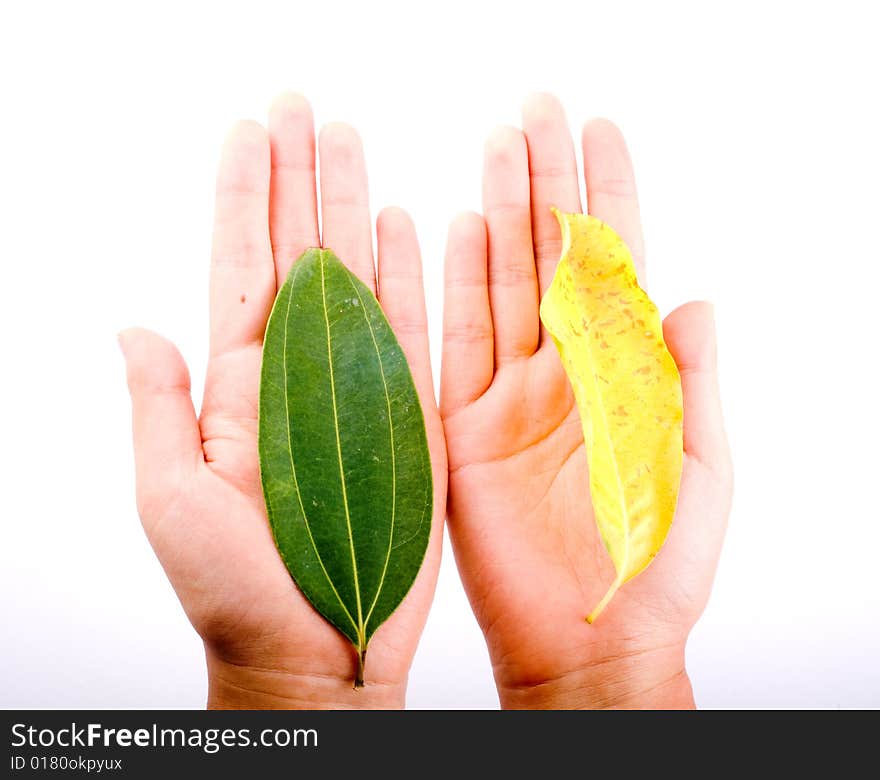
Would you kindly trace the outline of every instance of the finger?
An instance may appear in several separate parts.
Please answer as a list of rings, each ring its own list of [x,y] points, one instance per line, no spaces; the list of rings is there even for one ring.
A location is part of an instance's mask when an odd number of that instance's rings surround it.
[[[581,211],[577,166],[573,143],[563,108],[557,99],[550,95],[538,94],[529,98],[524,104],[522,113],[523,127],[528,146],[533,241],[541,295],[550,286],[561,252],[561,230],[551,211],[552,206],[564,212],[577,213]]]
[[[312,111],[308,102],[300,95],[289,93],[280,96],[273,102],[269,115],[269,133],[271,149],[271,175],[269,209],[270,234],[276,271],[276,286],[281,287],[293,262],[308,248],[320,246],[318,225],[315,162],[315,140]]]
[[[406,212],[396,208],[385,208],[379,215],[377,223],[378,269],[378,299],[403,350],[413,374],[415,384],[420,397],[435,402],[428,339],[428,327],[424,296],[420,252],[414,225]]]
[[[680,307],[667,316],[663,324],[664,337],[681,375],[684,412],[684,451],[709,466],[720,467],[727,463],[728,449],[723,424],[717,375],[716,345],[713,306],[706,302],[691,302]]]
[[[450,225],[446,253],[443,334],[440,397],[441,414],[445,417],[481,396],[491,384],[494,372],[494,336],[489,297],[487,262],[487,234],[484,219],[476,213],[465,213],[456,217]]]
[[[203,461],[200,433],[190,393],[190,380],[186,366],[179,352],[169,341],[147,330],[129,329],[119,334],[119,343],[126,361],[127,379],[131,397],[138,505],[146,525],[151,516],[174,496],[174,492],[183,484],[187,475]]]
[[[428,324],[425,303],[421,259],[415,227],[408,214],[400,208],[386,208],[381,211],[377,219],[377,251],[378,299],[403,350],[410,368],[424,414],[425,429],[431,454],[434,491],[434,517],[441,519],[432,526],[426,560],[438,560],[442,544],[446,499],[445,486],[448,472],[442,422],[437,412],[429,349]],[[423,575],[431,582],[437,577],[430,574],[430,566],[424,566]],[[433,593],[432,583],[427,589]]]
[[[369,209],[367,174],[361,140],[353,127],[340,123],[333,123],[322,128],[319,138],[321,201],[323,230],[322,246],[330,249],[375,293],[376,286],[372,247],[372,227]]]
[[[261,341],[276,289],[268,223],[270,151],[266,130],[255,122],[240,122],[230,133],[224,146],[218,171],[210,289],[211,357],[217,356]]]
[[[539,332],[538,311],[538,288],[532,248],[529,201],[528,154],[524,137],[518,129],[504,127],[495,131],[488,139],[485,148],[483,180],[483,207],[488,238],[488,266],[489,296],[494,327],[494,350],[496,366],[508,360],[532,355],[537,346]]]
[[[582,140],[587,197],[589,213],[612,227],[621,237],[630,249],[641,285],[645,285],[645,250],[633,167],[625,141],[619,129],[608,120],[597,119],[589,122],[583,127]]]

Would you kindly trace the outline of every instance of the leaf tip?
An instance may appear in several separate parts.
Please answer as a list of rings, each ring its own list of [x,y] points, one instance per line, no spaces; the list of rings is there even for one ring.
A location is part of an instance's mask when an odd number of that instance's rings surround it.
[[[550,206],[550,210],[557,222],[560,227],[560,229],[564,231],[566,221],[567,213],[561,210],[554,206]]]

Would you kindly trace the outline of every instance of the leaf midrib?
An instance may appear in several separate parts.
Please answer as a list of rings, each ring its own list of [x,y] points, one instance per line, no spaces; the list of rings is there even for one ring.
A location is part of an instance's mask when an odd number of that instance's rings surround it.
[[[595,371],[590,371],[599,403],[605,438],[607,442],[614,469],[615,478],[617,486],[622,519],[625,530],[624,538],[625,542],[623,564],[618,571],[612,590],[621,584],[629,562],[630,552],[630,524],[625,495],[621,479],[619,466],[607,418],[603,394],[598,382]],[[561,222],[562,244],[562,259],[566,260],[571,248],[571,226],[567,218],[563,218]],[[592,344],[588,338],[587,342],[592,354]]]
[[[290,414],[287,387],[287,341],[289,330],[289,318],[293,301],[294,285],[301,266],[298,264],[290,283],[287,309],[285,313],[285,321],[282,356],[282,365],[284,380],[285,409],[287,422],[286,428],[288,443],[288,451],[294,486],[308,536],[322,571],[345,614],[351,622],[357,632],[358,627],[354,619],[337,590],[326,568],[313,536],[307,514],[305,510],[300,489],[294,461],[291,434]]]
[[[357,627],[358,637],[362,648],[365,644],[364,627],[357,561],[354,544],[341,446],[337,407],[336,393],[332,354],[332,344],[330,334],[329,316],[327,306],[325,279],[325,252],[320,250],[319,256],[321,275],[322,300],[327,340],[328,361],[334,424],[343,503],[344,509],[352,564],[358,623]]]

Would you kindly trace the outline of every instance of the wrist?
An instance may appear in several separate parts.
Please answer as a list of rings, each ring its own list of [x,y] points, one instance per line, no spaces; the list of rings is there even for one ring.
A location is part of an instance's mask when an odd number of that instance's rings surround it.
[[[406,681],[394,682],[368,681],[364,687],[355,689],[351,678],[347,677],[298,672],[281,668],[270,668],[257,665],[245,665],[224,660],[206,647],[208,675],[207,709],[401,709],[405,706]]]
[[[513,680],[496,668],[496,678],[501,706],[505,709],[694,709],[695,705],[691,684],[685,668],[684,643],[663,647],[635,650],[624,650],[597,658],[592,658],[582,664],[548,678],[537,680]]]

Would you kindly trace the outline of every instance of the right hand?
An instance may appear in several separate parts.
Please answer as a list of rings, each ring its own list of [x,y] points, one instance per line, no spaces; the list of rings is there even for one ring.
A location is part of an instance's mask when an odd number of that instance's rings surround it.
[[[675,521],[664,547],[647,570],[622,587],[593,626],[583,620],[614,581],[614,568],[598,534],[590,501],[587,463],[579,414],[557,350],[538,318],[539,299],[551,282],[561,251],[560,233],[549,207],[577,213],[581,208],[574,149],[561,106],[550,96],[535,96],[524,105],[523,129],[501,128],[486,145],[483,185],[484,216],[466,213],[450,227],[447,254],[441,404],[449,458],[449,527],[458,565],[468,596],[487,642],[503,707],[686,707],[694,704],[684,665],[684,647],[689,631],[706,604],[720,551],[731,500],[731,467],[719,403],[712,308],[704,303],[685,304],[665,319],[664,336],[681,372],[684,401],[684,466]],[[598,120],[583,127],[583,149],[589,213],[614,227],[631,249],[644,286],[643,244],[632,166],[621,134],[610,122]]]

